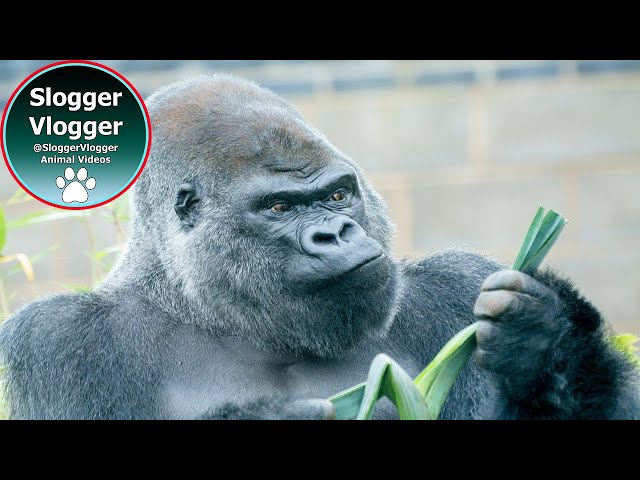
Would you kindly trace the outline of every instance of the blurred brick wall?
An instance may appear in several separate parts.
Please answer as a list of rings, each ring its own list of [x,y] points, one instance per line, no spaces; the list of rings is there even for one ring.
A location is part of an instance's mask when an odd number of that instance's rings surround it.
[[[464,246],[511,263],[538,204],[561,211],[570,221],[547,261],[575,280],[582,290],[620,330],[640,333],[640,92],[640,61],[103,61],[126,75],[145,97],[168,82],[201,73],[227,71],[258,81],[291,99],[312,123],[324,131],[332,142],[360,164],[389,203],[398,231],[396,253],[421,255],[450,246]],[[64,290],[60,283],[90,283],[87,236],[84,224],[67,220],[16,231],[9,239],[7,251],[35,252],[55,242],[62,247],[36,265],[37,283],[30,287],[17,276],[11,278],[16,305],[42,293]],[[23,77],[45,62],[0,62],[0,103],[4,102]],[[91,219],[99,245],[104,247],[115,242],[113,228],[101,218],[98,208]],[[16,187],[6,170],[0,176],[0,195],[6,199]],[[9,211],[13,217],[42,206],[31,203]]]

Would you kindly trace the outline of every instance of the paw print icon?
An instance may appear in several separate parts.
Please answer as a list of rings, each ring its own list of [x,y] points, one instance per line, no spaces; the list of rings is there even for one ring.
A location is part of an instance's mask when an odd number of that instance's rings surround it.
[[[76,173],[71,167],[65,168],[64,177],[60,176],[56,177],[56,186],[62,190],[62,201],[65,203],[73,203],[71,202],[85,203],[88,199],[88,190],[94,189],[96,185],[96,181],[94,177],[88,178],[87,168],[80,168]]]

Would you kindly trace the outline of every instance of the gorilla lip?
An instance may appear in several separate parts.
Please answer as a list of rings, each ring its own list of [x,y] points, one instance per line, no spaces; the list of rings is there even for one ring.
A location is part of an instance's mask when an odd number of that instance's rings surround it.
[[[338,277],[351,273],[363,267],[376,261],[382,257],[384,256],[384,252],[382,252],[378,254],[377,255],[363,261],[346,271],[338,275]]]
[[[366,266],[376,263],[381,260],[385,256],[384,251],[374,256],[365,259],[347,270],[337,273],[333,276],[327,277],[319,281],[313,283],[314,288],[325,288],[329,286],[333,285],[338,281],[350,274]]]

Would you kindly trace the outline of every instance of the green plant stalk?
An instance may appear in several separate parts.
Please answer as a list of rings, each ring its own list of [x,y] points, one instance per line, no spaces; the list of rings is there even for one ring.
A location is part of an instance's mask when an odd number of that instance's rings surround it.
[[[364,395],[364,393],[367,382],[363,382],[328,398],[334,405],[336,412],[336,419],[339,420],[353,419],[357,417]]]
[[[376,404],[380,396],[387,396],[398,410],[400,418],[404,420],[417,419],[430,419],[430,414],[422,396],[413,381],[403,368],[388,356],[384,354],[378,354],[372,362],[366,384],[360,409],[356,418],[360,420],[367,420],[372,418]]]
[[[459,375],[473,353],[477,345],[475,333],[478,326],[477,322],[465,328],[449,340],[425,369],[415,379],[416,385],[429,410],[432,419],[437,419],[448,395]]]

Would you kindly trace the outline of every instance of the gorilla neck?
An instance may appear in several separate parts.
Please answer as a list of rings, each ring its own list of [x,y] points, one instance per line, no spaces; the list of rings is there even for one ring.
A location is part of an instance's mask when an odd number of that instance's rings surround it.
[[[159,308],[177,321],[198,326],[212,335],[234,335],[246,338],[260,349],[292,354],[326,358],[335,356],[354,346],[363,339],[386,333],[395,315],[402,290],[402,279],[396,263],[392,263],[391,271],[385,284],[376,289],[349,289],[347,285],[338,285],[302,295],[289,295],[277,302],[260,301],[258,297],[231,290],[225,285],[204,286],[188,285],[168,268],[163,254],[148,240],[149,236],[136,234],[134,224],[127,248],[105,280],[96,287],[96,291],[119,292],[125,289],[129,292],[134,292]]]
[[[183,292],[183,287],[178,278],[169,274],[162,260],[163,255],[149,239],[150,235],[145,228],[133,222],[130,227],[129,237],[125,249],[111,270],[101,283],[95,287],[95,291],[111,293],[125,291],[137,295],[149,301],[173,318],[183,320],[187,323],[196,323],[193,319],[199,315],[198,309],[186,297]]]

